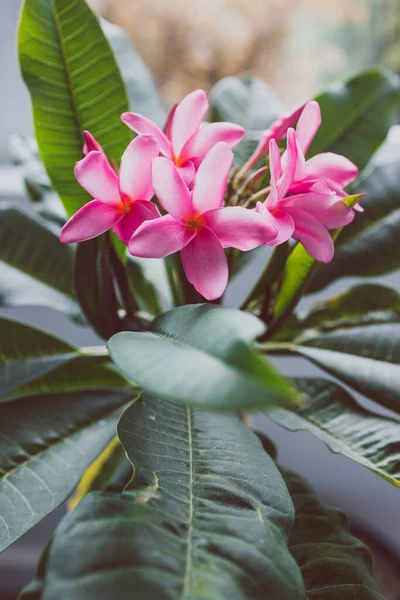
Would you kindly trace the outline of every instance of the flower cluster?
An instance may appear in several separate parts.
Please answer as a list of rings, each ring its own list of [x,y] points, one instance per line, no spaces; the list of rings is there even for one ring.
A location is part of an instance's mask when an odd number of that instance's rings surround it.
[[[275,123],[264,133],[255,152],[239,172],[231,170],[233,155],[231,148],[240,142],[245,132],[243,128],[231,123],[201,124],[209,106],[204,90],[197,90],[187,96],[171,110],[163,132],[148,119],[136,113],[124,113],[121,118],[138,135],[128,146],[122,157],[119,171],[110,163],[101,147],[89,132],[85,132],[84,158],[76,164],[75,175],[79,183],[94,198],[72,216],[62,229],[61,238],[62,243],[79,242],[93,238],[112,228],[134,256],[159,259],[179,251],[186,276],[200,294],[209,300],[217,299],[224,293],[228,280],[228,264],[224,249],[231,248],[248,251],[264,244],[275,246],[291,238],[300,241],[310,254],[320,261],[328,262],[332,259],[334,250],[329,230],[348,224],[354,217],[354,211],[343,202],[344,189],[357,175],[357,168],[346,157],[331,153],[323,153],[306,160],[305,155],[321,123],[320,106],[313,100]],[[250,189],[267,175],[266,165],[251,174],[252,169],[269,154],[270,185],[248,197],[244,203],[238,190]],[[286,150],[282,155],[276,143],[287,136]],[[227,192],[228,178],[234,198],[231,202]]]

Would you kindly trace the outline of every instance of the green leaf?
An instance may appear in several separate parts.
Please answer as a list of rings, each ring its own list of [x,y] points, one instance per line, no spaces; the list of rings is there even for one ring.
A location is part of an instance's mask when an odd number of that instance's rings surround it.
[[[7,395],[13,390],[36,379],[78,356],[78,349],[54,336],[14,320],[0,317],[0,383],[1,395]]]
[[[400,268],[400,248],[397,242],[400,232],[400,149],[399,136],[393,136],[394,140],[389,140],[382,149],[385,153],[382,159],[375,159],[364,175],[352,189],[354,193],[364,192],[366,194],[361,203],[365,209],[364,213],[358,214],[353,222],[344,229],[338,240],[333,261],[320,267],[311,282],[308,291],[314,292],[324,287],[333,281],[341,277],[352,276],[362,276],[366,277],[379,276],[393,271]]]
[[[274,330],[296,305],[321,263],[308,254],[302,244],[298,243],[294,248],[289,257],[286,263],[282,283],[275,305],[275,323],[271,326]],[[342,199],[349,206],[353,206],[360,200],[360,195],[353,195]],[[335,241],[339,234],[343,228],[332,231],[332,236]]]
[[[268,416],[277,423],[291,431],[307,431],[315,435],[326,444],[332,452],[341,454],[363,465],[384,478],[396,486],[400,487],[400,456],[398,450],[400,435],[400,423],[394,420],[374,415],[357,404],[349,393],[333,382],[320,379],[295,379],[296,385],[305,395],[303,403],[299,406],[290,410],[278,409],[271,411]]]
[[[289,539],[289,548],[301,569],[305,587],[304,599],[323,600],[384,600],[372,575],[372,556],[366,546],[359,540],[350,534],[347,517],[342,511],[329,507],[318,498],[309,484],[296,474],[284,471],[283,475],[294,503],[296,514],[295,524]]]
[[[109,359],[101,356],[86,356],[82,355],[74,358],[42,376],[14,389],[11,393],[0,396],[0,402],[8,402],[14,400],[18,400],[27,396],[42,394],[54,394],[64,392],[73,392],[86,391],[96,389],[106,389],[112,391],[116,391],[120,389],[126,390],[130,385],[121,377]]]
[[[400,414],[400,323],[384,323],[382,324],[337,329],[333,331],[313,335],[297,340],[297,344],[291,346],[292,350],[304,356],[357,390],[384,406]]]
[[[123,29],[103,19],[101,21],[102,28],[108,40],[113,51],[128,93],[131,109],[155,122],[161,128],[163,128],[167,116],[161,102],[154,82],[150,71],[140,57],[137,51]]]
[[[131,290],[141,310],[149,313],[154,316],[159,314],[163,311],[171,309],[173,305],[173,300],[166,268],[166,263],[164,259],[153,259],[149,260],[129,255],[126,266]]]
[[[165,399],[187,403],[195,406],[234,410],[282,403],[296,400],[296,393],[278,372],[247,344],[264,331],[263,323],[250,314],[216,305],[204,305],[196,304],[178,308],[164,314],[154,322],[153,332],[140,333],[122,332],[111,338],[108,344],[111,357],[119,369],[125,376],[150,393]]]
[[[244,139],[235,150],[236,161],[240,164],[246,161],[256,148],[262,132],[283,112],[283,106],[271,88],[260,79],[246,73],[238,77],[226,77],[220,80],[213,88],[210,93],[210,101],[213,121],[228,121],[242,125],[246,130],[246,135]]]
[[[131,138],[129,130],[120,120],[120,114],[129,109],[126,91],[113,54],[97,19],[83,0],[25,0],[21,16],[19,31],[19,57],[22,74],[31,94],[33,108],[35,131],[41,157],[52,183],[62,200],[69,216],[90,199],[88,195],[75,180],[73,169],[76,161],[82,158],[83,130],[88,129],[99,141],[110,158],[118,160]]]
[[[308,156],[328,151],[337,153],[345,156],[356,164],[360,170],[364,168],[373,154],[384,140],[390,128],[397,120],[398,111],[400,104],[400,81],[397,75],[382,69],[374,69],[361,74],[343,83],[336,83],[316,98],[321,108],[322,118],[322,123],[310,147]]]
[[[120,438],[135,469],[133,484],[123,493],[95,492],[85,497],[74,511],[65,518],[57,530],[49,551],[43,595],[59,600],[124,599],[128,590],[134,590],[135,600],[152,598],[160,600],[228,599],[239,600],[274,598],[281,600],[301,600],[303,596],[302,581],[297,567],[286,546],[294,515],[291,502],[279,472],[255,435],[235,417],[212,414],[146,397],[124,413],[118,427]]]
[[[82,308],[88,320],[100,337],[107,339],[120,329],[120,319],[118,313],[118,302],[115,289],[111,264],[111,243],[106,234],[96,238],[78,244],[75,262],[75,285],[76,293]]]
[[[329,299],[316,304],[310,310],[298,323],[298,329],[318,328],[326,331],[346,326],[366,325],[381,322],[389,322],[400,321],[400,296],[394,289],[377,284],[363,284],[351,288],[345,292]]]
[[[122,408],[132,397],[131,393],[96,391],[72,394],[45,395],[0,405],[0,552],[13,543],[65,500],[75,487],[85,470],[115,435],[115,425]]]
[[[61,244],[56,234],[36,218],[13,208],[7,207],[0,209],[0,306],[44,305],[79,319],[83,318],[73,290],[73,275],[74,253],[71,247]]]

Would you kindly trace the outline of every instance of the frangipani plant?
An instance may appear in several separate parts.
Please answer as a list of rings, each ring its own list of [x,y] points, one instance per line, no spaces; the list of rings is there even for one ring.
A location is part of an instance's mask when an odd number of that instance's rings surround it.
[[[32,176],[33,156],[26,182],[33,199],[31,213],[9,205],[2,208],[0,224],[1,306],[44,305],[58,310],[72,320],[90,325],[105,343],[79,348],[18,320],[1,317],[1,356],[0,546],[4,550],[75,492],[68,514],[45,549],[35,581],[20,594],[23,600],[138,598],[209,599],[381,599],[372,574],[369,551],[349,533],[346,517],[320,502],[305,481],[281,468],[270,441],[252,430],[250,412],[256,409],[290,430],[306,429],[332,448],[399,486],[399,390],[397,334],[400,300],[395,292],[379,285],[364,284],[318,306],[305,315],[295,310],[302,295],[345,275],[374,275],[394,271],[400,263],[394,242],[399,228],[399,154],[383,166],[370,160],[395,121],[399,105],[399,81],[393,74],[379,71],[364,73],[326,92],[288,116],[278,117],[278,101],[263,83],[248,76],[223,80],[210,93],[209,123],[202,125],[208,106],[204,91],[193,91],[166,115],[144,68],[130,51],[121,33],[105,24],[117,61],[97,20],[83,0],[25,0],[19,31],[21,72],[31,92],[37,145],[50,182]],[[243,303],[235,309],[224,306],[224,291],[258,247],[272,249],[255,287],[243,291]],[[337,378],[289,380],[270,362],[268,354],[301,354]],[[392,411],[393,416],[378,416],[352,398],[350,387]]]

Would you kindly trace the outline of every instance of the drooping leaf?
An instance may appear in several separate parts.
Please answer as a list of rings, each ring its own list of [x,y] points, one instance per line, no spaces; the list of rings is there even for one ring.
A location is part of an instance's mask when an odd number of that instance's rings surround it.
[[[304,597],[298,569],[288,551],[286,545],[293,518],[293,508],[279,472],[255,435],[235,417],[212,414],[145,397],[124,413],[118,428],[121,440],[135,468],[133,484],[123,493],[94,492],[85,497],[74,511],[65,518],[57,530],[49,551],[43,596],[47,600],[85,599],[94,598],[98,600],[126,598],[127,590],[133,590],[136,600],[148,598],[186,600],[198,598],[218,600],[239,600],[273,598],[284,600],[299,600]]]
[[[382,405],[395,412],[400,413],[400,323],[396,322],[337,329],[330,332],[316,332],[292,345],[292,350],[304,356],[357,390]]]
[[[144,63],[125,32],[119,27],[103,19],[100,23],[114,53],[119,68],[127,90],[131,110],[141,114],[153,121],[161,128],[164,126],[166,119],[166,113],[161,102],[154,82],[151,74],[148,68]]]
[[[269,417],[280,425],[291,431],[308,431],[312,433],[325,443],[332,452],[341,454],[365,466],[400,488],[400,422],[374,415],[358,405],[348,392],[333,382],[320,379],[296,379],[296,385],[306,396],[302,404],[289,410],[283,409],[277,409],[270,412]]]
[[[315,292],[340,277],[353,276],[371,277],[394,271],[400,267],[400,251],[398,241],[400,230],[400,143],[397,129],[382,148],[382,159],[378,156],[353,188],[352,192],[366,194],[361,203],[365,209],[362,214],[358,214],[354,222],[344,229],[338,240],[333,261],[320,267],[310,283],[308,291]]]
[[[34,117],[35,131],[41,157],[55,189],[61,198],[69,216],[89,200],[89,196],[78,184],[73,174],[74,163],[82,157],[82,131],[88,129],[96,137],[109,157],[118,160],[131,138],[128,128],[120,121],[120,114],[129,109],[127,94],[113,54],[97,19],[84,0],[24,0],[19,29],[19,57],[22,74],[31,94]]]
[[[216,305],[204,305],[196,304],[178,308],[164,314],[155,320],[152,333],[122,332],[111,338],[108,345],[112,359],[124,375],[148,392],[167,400],[178,401],[200,407],[209,407],[229,409],[248,408],[296,400],[295,392],[278,372],[247,344],[264,331],[263,323],[250,314]]]
[[[78,244],[75,262],[74,280],[77,297],[88,320],[98,334],[106,340],[121,328],[118,312],[119,307],[115,289],[110,255],[111,243],[108,236],[104,235]]]
[[[0,395],[6,395],[15,389],[32,381],[64,364],[78,356],[78,349],[56,337],[22,323],[18,321],[0,317]]]
[[[132,397],[132,393],[116,393],[100,390],[70,394],[45,395],[0,405],[0,552],[14,542],[66,499],[78,482],[84,471],[109,442],[115,433],[115,425],[122,408]]]
[[[275,322],[271,325],[271,329],[276,329],[277,323],[280,323],[284,318],[296,304],[304,292],[321,263],[308,254],[302,244],[297,243],[287,260],[284,271],[282,284],[274,306],[274,316]],[[353,195],[342,199],[350,207],[354,206],[360,200],[360,195]],[[332,238],[336,241],[343,228],[332,231]]]
[[[73,271],[74,253],[71,247],[61,244],[56,234],[37,219],[19,210],[7,207],[0,210],[0,306],[44,305],[60,311],[77,318],[83,318],[73,290]]]
[[[241,165],[252,153],[258,144],[261,134],[283,111],[283,106],[271,88],[263,80],[246,73],[238,77],[226,77],[220,80],[210,92],[210,100],[212,111],[212,120],[233,122],[242,125],[246,130],[246,135],[244,139],[235,150],[236,161]]]
[[[78,356],[59,366],[47,373],[21,386],[14,389],[9,394],[5,394],[0,397],[0,402],[8,402],[14,400],[18,400],[27,396],[31,396],[41,394],[53,394],[65,392],[80,392],[95,389],[106,389],[112,391],[120,390],[121,389],[126,390],[129,386],[125,379],[122,378],[108,358],[94,355],[87,356],[83,355]]]
[[[304,598],[312,600],[384,600],[372,575],[372,555],[364,544],[350,533],[346,515],[340,510],[329,507],[318,498],[309,484],[296,474],[283,471],[283,475],[294,503],[296,514],[295,524],[289,539],[289,548],[301,569],[305,588]]]
[[[400,81],[397,75],[382,69],[375,69],[363,73],[342,83],[334,83],[331,87],[316,98],[321,108],[322,118],[322,123],[309,149],[309,156],[328,151],[344,155],[358,166],[360,170],[365,167],[373,154],[385,139],[390,128],[396,121],[400,103]]]

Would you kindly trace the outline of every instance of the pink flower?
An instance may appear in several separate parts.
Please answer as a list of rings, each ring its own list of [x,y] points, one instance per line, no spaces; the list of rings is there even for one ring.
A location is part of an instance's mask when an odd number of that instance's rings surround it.
[[[102,147],[96,139],[89,131],[85,130],[83,133],[84,139],[84,144],[82,149],[83,153],[85,156],[91,151],[98,151],[104,153],[104,151]]]
[[[151,162],[158,154],[158,145],[152,137],[140,135],[129,144],[122,157],[119,175],[114,171],[101,148],[90,134],[85,136],[87,156],[75,164],[75,175],[79,183],[94,199],[86,204],[73,215],[64,226],[61,232],[60,239],[63,243],[79,242],[96,237],[112,228],[123,242],[127,244],[132,234],[144,221],[158,217],[159,213],[154,203],[150,201],[154,193],[151,181]],[[94,142],[100,149],[92,150]]]
[[[174,106],[169,115],[163,132],[150,120],[136,113],[125,113],[121,115],[122,121],[137,133],[152,135],[157,142],[162,155],[172,160],[186,184],[190,186],[193,182],[195,174],[206,153],[217,143],[224,140],[231,148],[238,144],[244,136],[245,131],[241,126],[231,123],[214,123],[201,126],[204,117],[208,109],[208,102],[206,94],[203,90],[196,90],[187,95],[178,105]]]
[[[287,151],[285,168],[283,169],[279,150],[275,140],[270,140],[270,147],[271,192],[264,204],[258,202],[256,211],[270,223],[274,224],[278,231],[278,236],[269,245],[279,245],[291,237],[301,242],[307,251],[316,259],[326,263],[332,260],[334,252],[334,245],[328,230],[333,229],[346,225],[354,219],[354,213],[328,186],[324,181],[318,180],[309,181],[305,187],[306,191],[293,195],[287,195],[292,188],[299,164],[299,144],[294,129],[289,129]]]
[[[311,189],[317,180],[325,182],[329,189],[342,198],[347,195],[344,189],[358,176],[358,168],[348,159],[344,156],[329,152],[319,154],[306,161],[305,156],[314,137],[321,123],[321,112],[317,101],[310,101],[305,106],[298,121],[296,129],[297,159],[293,180],[289,190],[293,193],[303,193]],[[282,158],[282,167],[284,167],[288,159],[288,155],[286,151]]]
[[[220,142],[209,151],[199,167],[193,192],[189,191],[178,170],[170,160],[160,157],[153,161],[153,183],[157,196],[168,214],[160,218],[142,224],[129,241],[129,251],[134,255],[147,258],[160,258],[180,251],[184,269],[187,277],[199,293],[209,300],[217,299],[224,293],[228,279],[228,267],[224,248],[231,247],[246,251],[261,245],[273,239],[277,233],[275,227],[261,218],[256,212],[240,207],[230,207],[222,208],[227,179],[233,158],[232,152],[226,143]]]

